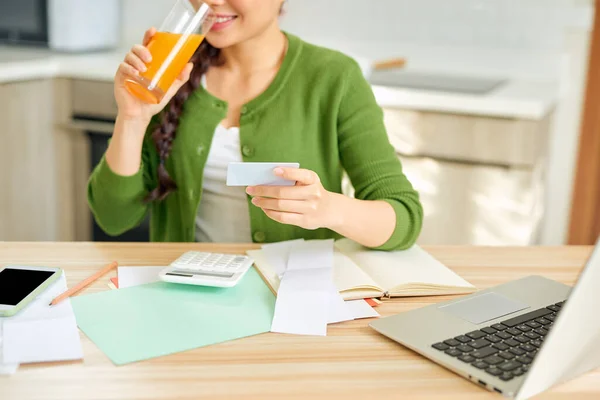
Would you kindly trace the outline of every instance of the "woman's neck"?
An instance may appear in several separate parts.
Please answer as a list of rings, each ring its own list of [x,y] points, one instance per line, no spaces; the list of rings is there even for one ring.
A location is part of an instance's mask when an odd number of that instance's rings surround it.
[[[287,46],[287,39],[276,23],[258,36],[231,47],[223,49],[221,53],[224,61],[222,68],[237,72],[245,76],[251,75],[256,72],[275,67],[279,65],[283,57],[282,56]]]

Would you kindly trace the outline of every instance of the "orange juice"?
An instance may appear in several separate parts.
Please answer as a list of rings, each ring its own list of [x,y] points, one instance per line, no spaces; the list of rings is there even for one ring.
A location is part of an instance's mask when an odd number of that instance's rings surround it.
[[[189,35],[184,38],[182,34],[178,34],[165,32],[157,32],[150,41],[147,46],[152,56],[152,61],[146,65],[147,70],[138,77],[127,78],[126,85],[129,91],[141,100],[150,103],[158,104],[176,79],[201,43],[205,36],[198,34],[193,34]]]

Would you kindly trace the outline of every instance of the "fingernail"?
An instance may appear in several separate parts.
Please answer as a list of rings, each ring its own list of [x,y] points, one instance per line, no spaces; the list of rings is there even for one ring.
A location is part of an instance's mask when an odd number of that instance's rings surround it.
[[[275,175],[283,175],[284,172],[283,169],[279,168],[275,168],[274,171]]]
[[[249,187],[246,189],[246,193],[249,194],[253,194],[255,190],[254,189],[253,187]]]
[[[144,66],[141,68],[141,72],[146,72],[147,69],[146,66]]]
[[[254,198],[250,201],[255,205],[259,204],[258,203],[258,198]]]

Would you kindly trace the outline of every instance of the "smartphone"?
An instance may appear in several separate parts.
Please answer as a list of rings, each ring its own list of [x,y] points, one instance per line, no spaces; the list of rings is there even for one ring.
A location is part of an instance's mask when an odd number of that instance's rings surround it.
[[[53,283],[59,279],[62,273],[61,268],[45,267],[23,266],[6,266],[0,268],[0,317],[7,317],[15,314],[36,298],[40,294]]]

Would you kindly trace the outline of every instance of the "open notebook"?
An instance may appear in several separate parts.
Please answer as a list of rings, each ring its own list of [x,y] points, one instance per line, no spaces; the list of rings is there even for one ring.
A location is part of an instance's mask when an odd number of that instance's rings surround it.
[[[476,288],[442,264],[422,249],[416,245],[405,251],[387,252],[369,250],[354,242],[343,238],[335,243],[334,262],[334,283],[342,296],[345,300],[378,297],[422,296],[470,293],[475,292]],[[251,250],[246,253],[255,260],[255,265],[275,294],[279,287],[280,279],[273,265],[268,262],[264,250]]]

